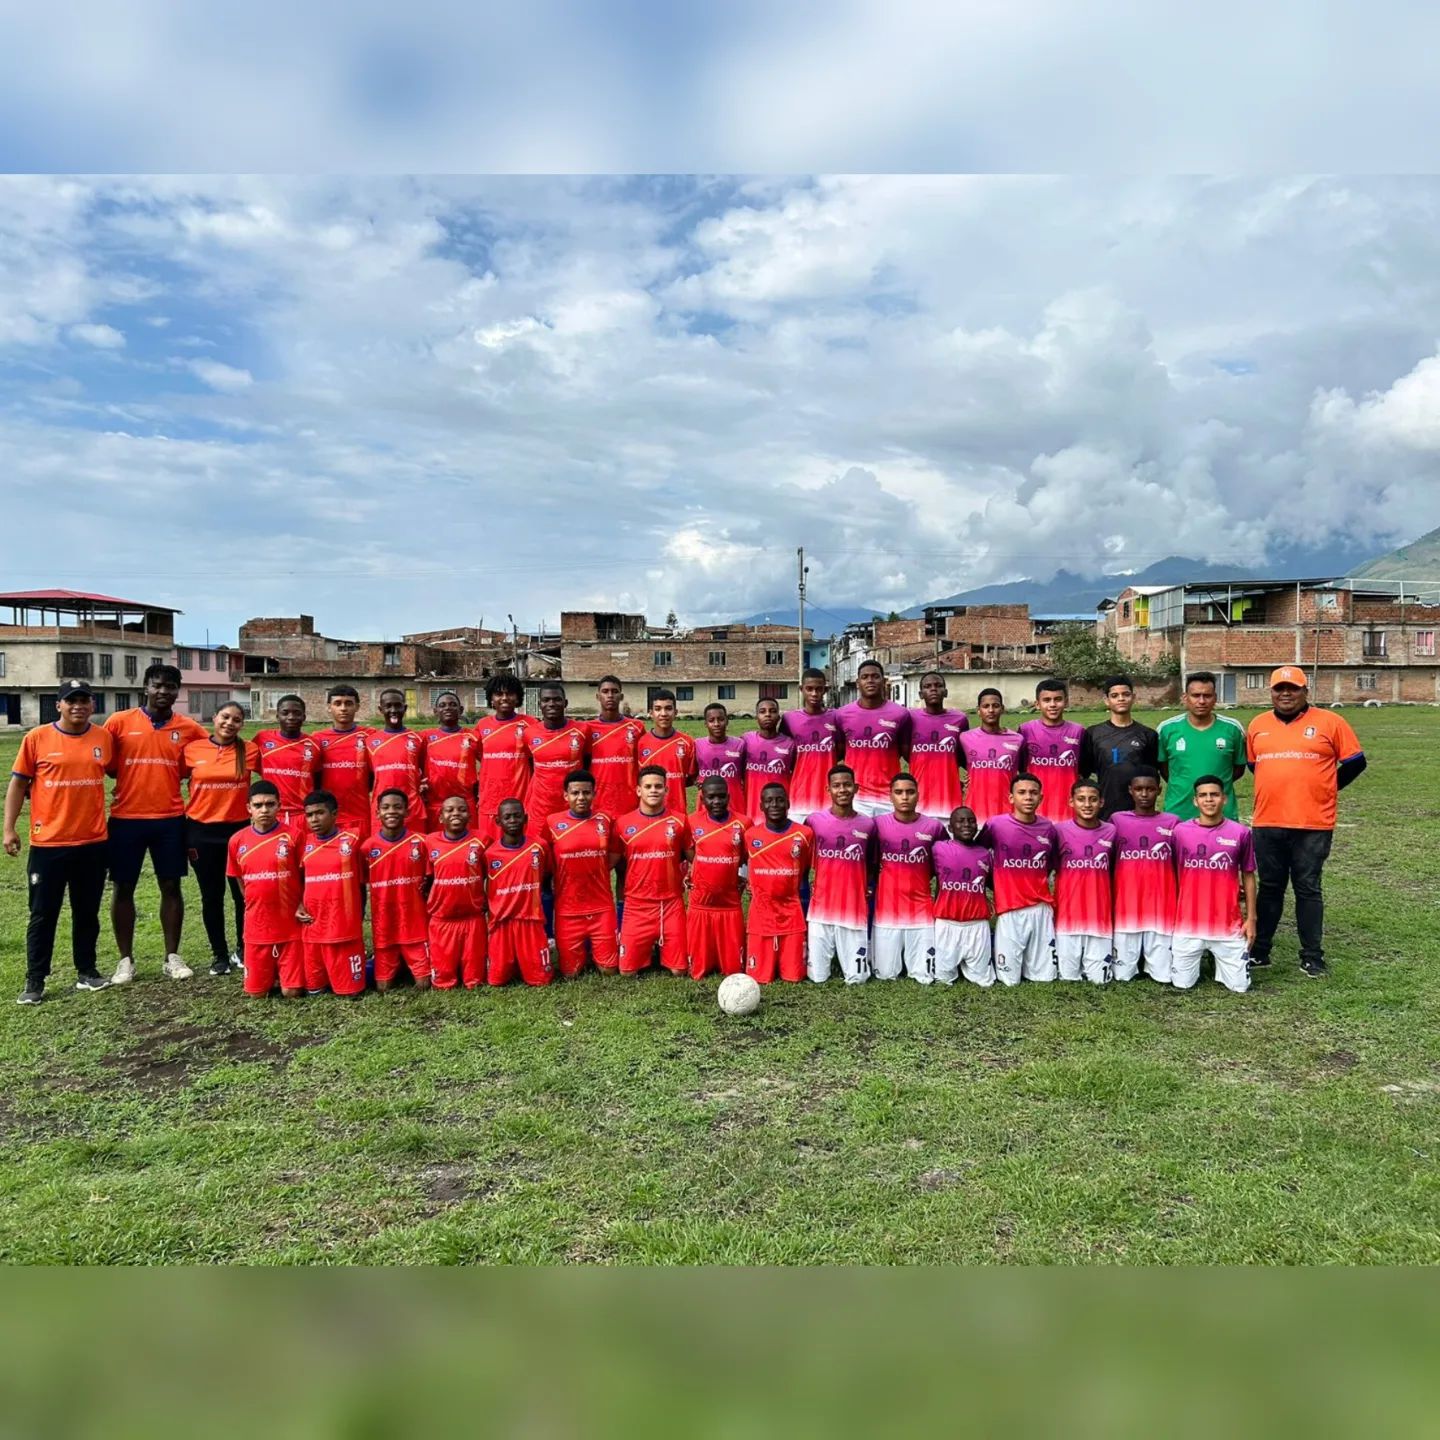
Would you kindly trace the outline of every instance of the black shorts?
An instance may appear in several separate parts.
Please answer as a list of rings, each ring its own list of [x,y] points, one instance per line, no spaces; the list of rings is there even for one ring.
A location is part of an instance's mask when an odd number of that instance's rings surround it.
[[[189,872],[184,816],[147,819],[118,818],[111,816],[108,827],[108,862],[112,884],[131,888],[138,882],[147,852],[151,857],[156,879],[181,879]]]

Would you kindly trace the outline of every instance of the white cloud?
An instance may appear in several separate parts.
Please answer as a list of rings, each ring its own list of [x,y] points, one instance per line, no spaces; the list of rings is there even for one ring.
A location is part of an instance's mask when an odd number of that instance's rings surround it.
[[[248,389],[253,383],[253,377],[248,369],[231,366],[222,362],[204,359],[183,362],[186,368],[212,389],[229,394],[237,393]]]
[[[127,343],[124,334],[110,325],[101,323],[81,323],[70,326],[67,332],[72,339],[99,349],[123,349]]]

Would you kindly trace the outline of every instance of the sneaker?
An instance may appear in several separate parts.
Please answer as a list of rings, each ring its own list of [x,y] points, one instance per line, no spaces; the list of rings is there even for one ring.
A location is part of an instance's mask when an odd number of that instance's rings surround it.
[[[1314,978],[1320,978],[1328,975],[1328,968],[1323,959],[1314,958],[1310,959],[1302,959],[1300,963],[1300,969],[1307,976]]]
[[[229,961],[231,969],[243,975],[245,968],[241,955],[237,952],[232,952],[229,957]]]
[[[172,954],[167,957],[161,971],[167,979],[180,980],[192,978],[194,972],[183,961],[179,955]]]
[[[217,977],[230,974],[233,968],[230,959],[226,958],[215,959],[209,968],[209,975]]]
[[[132,982],[135,976],[135,965],[132,957],[123,957],[111,978],[112,985],[122,985]]]
[[[27,981],[25,990],[17,997],[17,1005],[37,1005],[45,1000],[43,982],[37,986],[31,982]]]
[[[99,991],[111,986],[111,980],[94,971],[78,974],[74,989],[85,991]]]
[[[1249,957],[1248,964],[1251,968],[1262,968],[1271,966],[1271,960],[1269,955],[1255,955],[1253,954]]]

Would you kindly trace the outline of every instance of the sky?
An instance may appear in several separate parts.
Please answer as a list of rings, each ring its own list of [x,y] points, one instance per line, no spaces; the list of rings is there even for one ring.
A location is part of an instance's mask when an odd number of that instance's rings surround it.
[[[562,608],[615,608],[703,623],[793,602],[796,547],[805,546],[812,606],[896,608],[992,581],[1057,571],[1123,573],[1175,552],[1255,571],[1280,550],[1350,543],[1382,551],[1440,524],[1440,181],[1423,178],[1095,178],[799,175],[786,177],[8,178],[0,181],[0,458],[7,532],[36,542],[6,551],[5,586],[90,588],[183,608],[182,637],[230,642],[246,616],[307,612],[325,633],[367,639],[466,623],[554,625]]]

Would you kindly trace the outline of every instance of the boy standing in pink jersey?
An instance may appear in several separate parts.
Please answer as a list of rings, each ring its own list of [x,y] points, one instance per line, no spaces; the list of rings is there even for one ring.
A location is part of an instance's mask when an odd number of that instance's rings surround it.
[[[775,699],[761,699],[756,706],[757,729],[746,733],[742,738],[745,797],[745,813],[758,823],[762,815],[761,796],[766,786],[777,782],[786,791],[788,807],[789,779],[794,763],[796,742],[780,732],[780,706]]]
[[[1173,840],[1179,873],[1171,983],[1178,989],[1190,989],[1198,982],[1202,952],[1208,949],[1214,958],[1215,980],[1237,994],[1249,989],[1249,948],[1254,942],[1256,922],[1256,865],[1250,828],[1223,815],[1227,797],[1225,783],[1220,776],[1204,775],[1194,783],[1194,798],[1199,818],[1178,822]],[[1238,898],[1243,887],[1245,906],[1242,918]]]
[[[1058,824],[1071,822],[1071,791],[1079,777],[1092,773],[1094,765],[1088,734],[1084,726],[1064,718],[1069,691],[1061,679],[1051,678],[1040,681],[1036,688],[1036,706],[1040,715],[1022,723],[1018,730],[1025,742],[1024,767],[1040,778],[1042,785],[1040,815]]]
[[[694,741],[698,783],[702,788],[706,779],[715,778],[723,780],[726,786],[729,810],[736,817],[754,818],[746,810],[744,737],[728,735],[728,710],[720,702],[712,702],[705,707],[703,719],[708,734]]]
[[[846,762],[854,771],[857,788],[855,806],[860,813],[875,817],[891,815],[890,783],[908,754],[910,722],[909,711],[897,702],[887,699],[884,668],[878,661],[868,660],[860,665],[857,674],[858,700],[834,712],[844,744]]]
[[[909,768],[919,787],[920,813],[928,817],[948,819],[961,804],[962,796],[959,753],[959,742],[969,723],[966,715],[945,705],[947,690],[944,677],[936,670],[923,675],[920,682],[922,707],[910,710],[911,730]]]
[[[1011,813],[993,818],[983,828],[993,856],[992,882],[996,909],[995,946],[995,974],[1002,984],[1013,986],[1024,980],[1048,983],[1057,977],[1057,958],[1050,876],[1056,865],[1058,841],[1054,825],[1037,814],[1042,788],[1037,778],[1022,771],[1011,782]]]
[[[812,668],[804,671],[801,686],[803,708],[786,712],[782,717],[781,728],[795,743],[795,760],[790,779],[790,813],[793,819],[803,822],[812,814],[826,809],[831,803],[829,778],[832,767],[843,760],[844,744],[834,712],[824,706],[827,686],[824,671]]]
[[[973,811],[961,805],[949,817],[949,837],[936,843],[933,853],[937,884],[934,906],[936,938],[936,980],[951,985],[958,976],[987,989],[995,980],[989,904],[986,893],[994,860],[988,847],[978,838],[979,826]]]
[[[1098,783],[1088,779],[1074,781],[1069,801],[1074,816],[1056,826],[1059,843],[1055,918],[1059,979],[1104,984],[1109,980],[1113,948],[1112,870],[1115,841],[1115,826],[1100,819],[1102,799]]]
[[[1002,727],[1004,700],[997,688],[988,687],[981,691],[977,701],[980,725],[963,733],[960,738],[960,762],[967,774],[965,801],[983,825],[993,817],[1009,815],[1011,810],[1012,781],[1023,768],[1024,739],[1019,733]]]
[[[1128,785],[1133,809],[1115,812],[1110,819],[1116,830],[1114,877],[1114,979],[1124,981],[1135,979],[1143,957],[1146,975],[1160,983],[1169,984],[1172,977],[1172,950],[1176,900],[1174,830],[1179,821],[1174,814],[1157,811],[1160,787],[1158,772],[1149,765],[1136,765]]]
[[[874,886],[875,820],[855,810],[855,775],[849,765],[837,764],[828,773],[830,807],[812,812],[806,822],[814,837],[814,879],[807,919],[808,946],[807,973],[810,980],[819,984],[828,980],[836,961],[846,985],[863,983],[870,977],[869,902]]]

